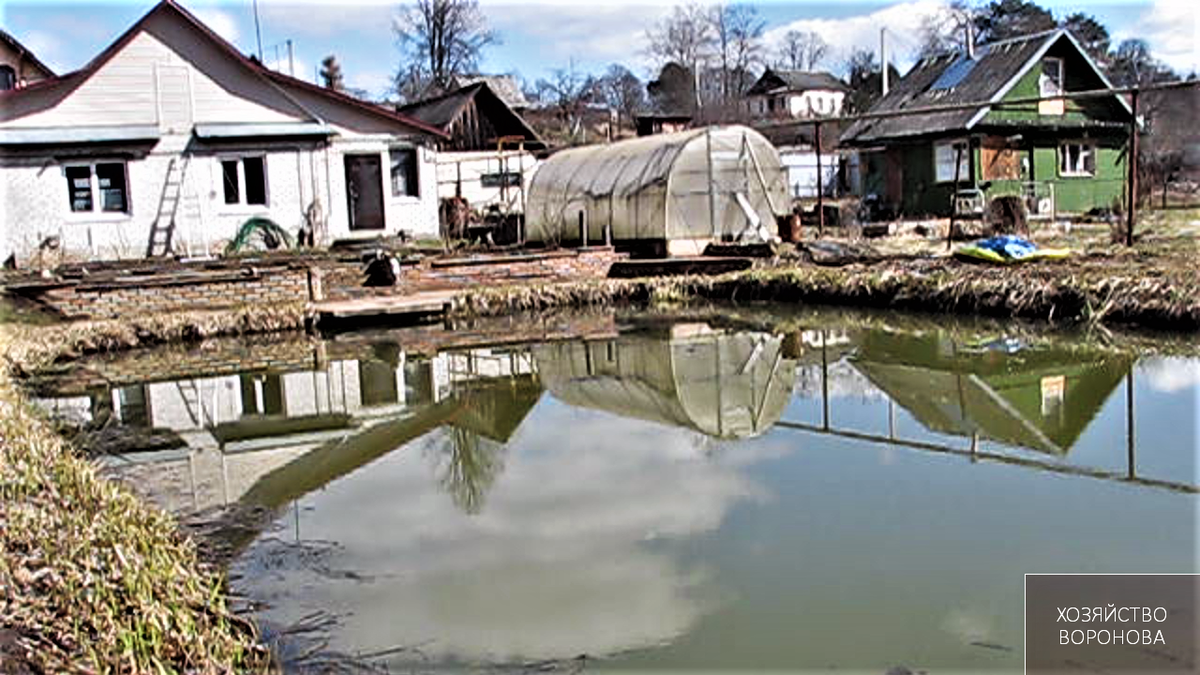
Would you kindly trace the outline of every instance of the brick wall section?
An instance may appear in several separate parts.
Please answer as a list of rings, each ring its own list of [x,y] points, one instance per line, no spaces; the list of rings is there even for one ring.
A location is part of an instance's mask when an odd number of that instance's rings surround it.
[[[306,267],[261,268],[248,268],[218,272],[152,276],[91,283],[85,282],[44,291],[38,298],[67,317],[76,318],[110,318],[138,314],[228,308],[251,304],[275,305],[302,302],[309,300],[309,273]]]
[[[338,300],[367,295],[387,295],[411,293],[428,290],[443,290],[485,285],[494,286],[533,282],[547,282],[605,278],[612,264],[627,257],[605,247],[585,249],[499,255],[492,254],[466,258],[428,258],[416,263],[407,263],[401,266],[401,274],[394,287],[370,288],[361,286],[364,276],[360,265],[337,264],[322,267],[325,299]]]

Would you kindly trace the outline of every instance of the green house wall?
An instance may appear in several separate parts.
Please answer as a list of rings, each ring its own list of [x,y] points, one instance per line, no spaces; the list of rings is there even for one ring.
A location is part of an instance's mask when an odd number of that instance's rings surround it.
[[[1126,174],[1123,146],[1119,140],[1096,139],[1096,170],[1094,176],[1063,176],[1059,174],[1058,140],[1050,138],[1033,141],[1031,171],[1023,180],[976,180],[982,173],[982,159],[978,142],[971,142],[971,175],[962,177],[960,188],[980,187],[988,199],[1000,196],[1022,194],[1022,183],[1028,181],[1047,182],[1053,185],[1056,208],[1059,213],[1083,213],[1095,208],[1111,207],[1123,200]],[[900,206],[904,216],[950,216],[953,182],[935,182],[934,141],[901,146],[894,146],[888,151],[900,153],[904,174]],[[878,193],[883,194],[881,177],[868,182]],[[1073,140],[1079,136],[1063,136]]]

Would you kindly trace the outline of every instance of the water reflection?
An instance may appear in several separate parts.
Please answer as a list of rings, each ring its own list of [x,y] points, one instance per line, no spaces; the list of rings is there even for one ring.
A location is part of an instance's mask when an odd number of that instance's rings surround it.
[[[177,502],[267,505],[279,518],[272,529],[243,532],[239,590],[270,605],[263,618],[284,625],[319,610],[339,616],[330,646],[355,654],[419,645],[428,664],[503,663],[608,656],[618,667],[713,668],[890,667],[1020,668],[1020,575],[1028,571],[1194,571],[1195,493],[1196,360],[1165,357],[1136,364],[1129,354],[1045,338],[847,324],[769,329],[723,328],[718,320],[667,323],[626,316],[622,331],[591,339],[470,347],[448,342],[433,356],[417,356],[404,334],[345,337],[313,346],[296,364],[157,381],[123,377],[130,364],[107,362],[76,384],[66,378],[45,404],[94,427],[169,431],[187,444],[123,470],[148,484],[173,485]],[[396,652],[390,664],[413,667],[411,652]]]
[[[695,430],[707,436],[722,439],[748,438],[762,434],[778,420],[790,398],[796,364],[783,353],[783,336],[760,332],[718,332],[705,323],[682,323],[658,330],[643,330],[626,333],[612,340],[547,344],[532,347],[540,380],[553,396],[571,405]]]
[[[966,437],[984,437],[1007,444],[1057,455],[1065,455],[1128,371],[1133,360],[1125,355],[1056,346],[1025,345],[1020,339],[997,338],[964,342],[944,332],[912,333],[873,331],[861,336],[852,362],[872,383],[921,422],[929,430]]]

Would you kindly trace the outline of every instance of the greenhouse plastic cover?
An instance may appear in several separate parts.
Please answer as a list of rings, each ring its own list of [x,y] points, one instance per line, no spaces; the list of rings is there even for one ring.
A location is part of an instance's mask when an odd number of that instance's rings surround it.
[[[788,208],[786,178],[776,150],[763,136],[745,126],[729,126],[690,130],[564,150],[550,157],[539,168],[531,181],[526,208],[527,238],[531,241],[579,240],[579,213],[585,214],[588,241],[603,241],[605,228],[611,225],[614,240],[710,239],[741,234],[754,219],[767,225]],[[711,205],[709,193],[710,183],[714,187]]]

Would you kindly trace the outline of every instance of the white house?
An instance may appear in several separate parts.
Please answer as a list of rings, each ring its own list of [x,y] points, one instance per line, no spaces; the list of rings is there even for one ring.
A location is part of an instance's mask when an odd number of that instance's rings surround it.
[[[807,118],[836,116],[841,114],[848,87],[841,80],[826,72],[815,72],[768,69],[746,92],[750,113],[757,118]]]
[[[306,227],[319,245],[341,238],[394,234],[401,229],[418,236],[436,236],[438,227],[435,143],[446,133],[409,117],[270,70],[245,57],[173,0],[163,0],[81,70],[0,93],[0,257],[26,261],[44,246],[60,246],[70,256],[102,259],[211,252],[233,237],[248,217],[263,216],[295,233]]]

